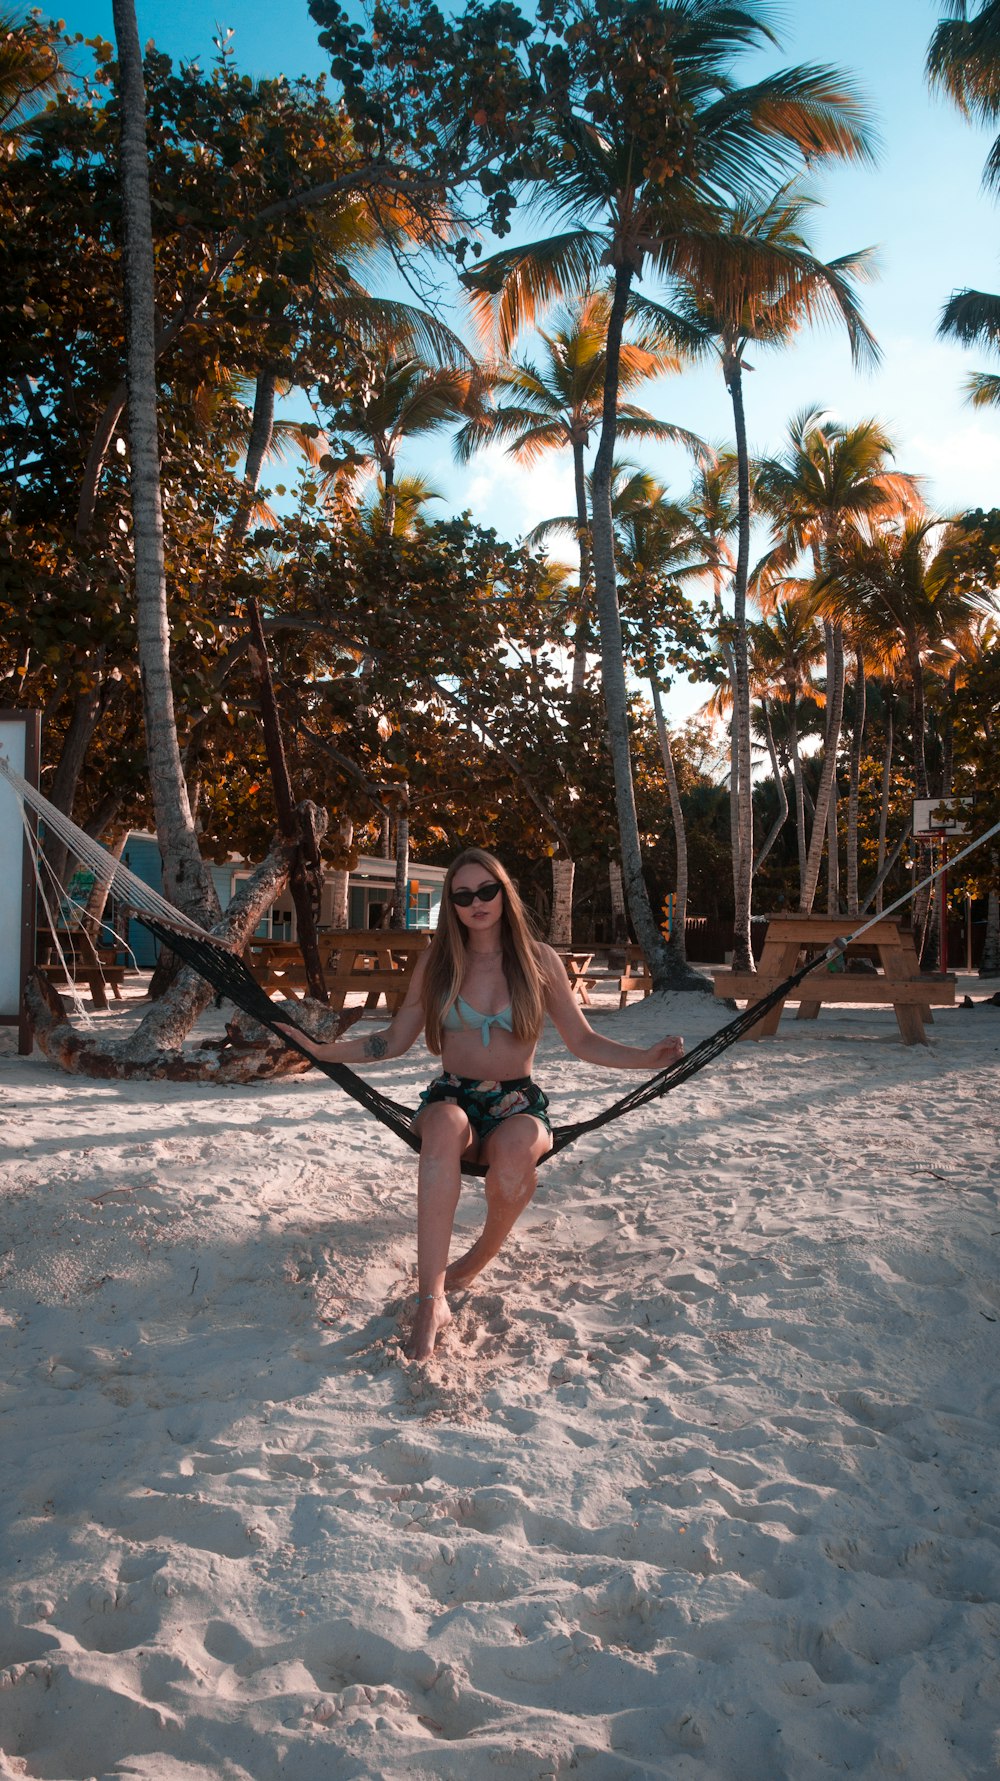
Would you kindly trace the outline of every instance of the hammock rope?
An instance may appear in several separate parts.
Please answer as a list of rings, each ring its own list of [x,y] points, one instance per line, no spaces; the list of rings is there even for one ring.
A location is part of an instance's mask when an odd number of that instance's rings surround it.
[[[416,1112],[376,1089],[347,1066],[319,1059],[305,1046],[278,1029],[278,1021],[308,1036],[287,1007],[277,1007],[240,959],[120,863],[31,786],[0,754],[0,773],[23,802],[29,804],[77,854],[105,880],[121,886],[119,896],[147,928],[226,999],[278,1035],[284,1044],[298,1051],[412,1149],[419,1152],[420,1138],[415,1126]],[[699,1072],[745,1035],[812,972],[830,962],[928,886],[1000,832],[1000,821],[888,906],[799,966],[789,977],[679,1059],[590,1118],[553,1128],[553,1143],[543,1162],[585,1135],[656,1100]],[[484,1165],[466,1161],[462,1166],[465,1174],[483,1175]]]

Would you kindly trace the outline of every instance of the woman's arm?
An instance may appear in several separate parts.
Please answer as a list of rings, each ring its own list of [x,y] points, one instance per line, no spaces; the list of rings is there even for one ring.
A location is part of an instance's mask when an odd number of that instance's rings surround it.
[[[546,1008],[567,1048],[584,1062],[607,1068],[642,1069],[654,1072],[665,1068],[683,1055],[683,1041],[680,1037],[668,1036],[647,1047],[629,1046],[600,1035],[590,1026],[573,994],[561,960],[551,947],[543,945],[540,949],[540,961],[546,981]]]
[[[421,954],[411,978],[405,999],[387,1027],[365,1037],[327,1042],[320,1042],[280,1022],[274,1022],[277,1028],[294,1035],[295,1041],[319,1060],[346,1064],[384,1061],[404,1055],[418,1037],[424,1026],[424,1015],[421,999],[421,988],[426,967],[426,954]]]

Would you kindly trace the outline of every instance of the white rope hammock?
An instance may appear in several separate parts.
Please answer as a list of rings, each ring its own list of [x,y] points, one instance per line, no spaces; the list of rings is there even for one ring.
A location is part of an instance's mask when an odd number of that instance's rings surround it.
[[[205,929],[170,903],[58,809],[11,765],[0,752],[0,777],[6,780],[24,806],[28,806],[44,819],[47,829],[64,842],[74,855],[94,872],[99,883],[113,885],[120,901],[136,911],[149,914],[171,928],[202,938],[211,938]]]

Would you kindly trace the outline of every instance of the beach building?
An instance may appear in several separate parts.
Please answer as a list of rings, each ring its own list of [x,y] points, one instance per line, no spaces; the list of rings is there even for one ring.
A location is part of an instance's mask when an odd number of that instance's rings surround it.
[[[353,930],[381,926],[392,900],[396,873],[396,860],[362,855],[348,878],[348,924]],[[406,928],[431,929],[436,927],[446,869],[411,861]],[[129,835],[122,856],[123,863],[148,885],[162,893],[162,864],[156,834],[135,830]],[[290,893],[286,888],[255,930],[262,939],[293,940],[297,938],[295,911]],[[241,882],[250,876],[255,867],[240,856],[234,854],[227,862],[211,864],[212,876],[222,908],[226,908]],[[152,969],[158,954],[158,943],[139,922],[128,920],[128,944],[140,969]],[[329,869],[324,876],[319,922],[320,930],[333,930],[334,873]]]

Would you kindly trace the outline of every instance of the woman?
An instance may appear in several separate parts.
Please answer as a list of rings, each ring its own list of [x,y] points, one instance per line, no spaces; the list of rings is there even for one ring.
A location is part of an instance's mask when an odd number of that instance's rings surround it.
[[[546,1098],[529,1075],[546,1012],[571,1052],[589,1064],[657,1072],[682,1055],[683,1041],[671,1036],[645,1048],[629,1047],[594,1032],[573,996],[558,954],[532,937],[523,904],[507,872],[493,855],[473,847],[454,860],[445,879],[438,927],[428,950],[420,956],[405,999],[387,1028],[366,1038],[322,1044],[296,1034],[297,1041],[321,1059],[354,1064],[400,1057],[424,1030],[429,1050],[441,1058],[442,1072],[422,1094],[417,1123],[421,1139],[418,1176],[418,1308],[409,1352],[418,1362],[430,1358],[440,1331],[451,1319],[445,1293],[466,1287],[495,1256],[535,1191],[537,1162],[552,1144]],[[485,1163],[486,1218],[482,1234],[465,1254],[448,1265],[448,1255],[461,1183],[461,1162],[467,1159]]]

